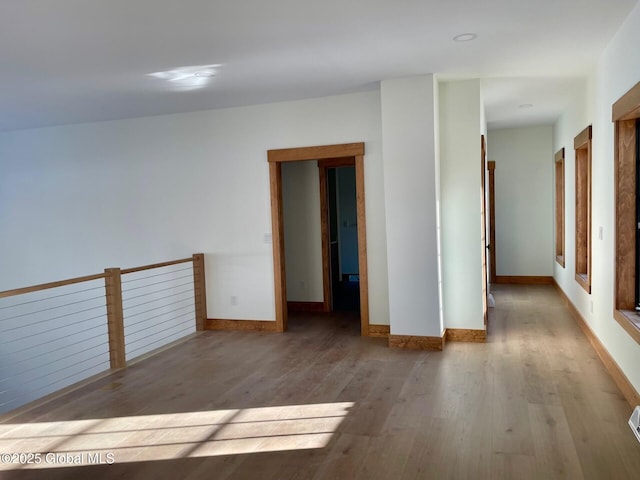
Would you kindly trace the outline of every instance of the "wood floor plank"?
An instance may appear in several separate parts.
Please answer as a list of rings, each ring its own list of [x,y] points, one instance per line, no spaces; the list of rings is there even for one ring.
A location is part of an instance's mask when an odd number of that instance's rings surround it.
[[[408,459],[407,452],[410,451],[415,439],[416,433],[415,429],[396,428],[381,435],[372,438],[366,453],[363,465],[359,473],[356,478],[358,480],[383,480],[396,477],[404,470]],[[342,477],[345,478],[355,478],[353,477]]]
[[[453,447],[457,453],[456,460],[453,465],[452,478],[490,478],[491,470],[492,445],[491,436],[491,407],[489,398],[485,398],[478,402],[475,409],[469,411],[457,424],[458,428],[454,440]]]
[[[497,454],[522,454],[528,456],[534,455],[532,438],[525,382],[517,353],[504,358],[505,362],[500,362],[494,367],[496,375],[491,414],[491,439],[493,452]],[[509,458],[506,465],[511,465]]]
[[[403,480],[444,479],[452,478],[454,466],[460,457],[460,453],[457,449],[456,435],[460,430],[459,421],[452,419],[431,417],[415,420],[414,426],[416,433],[412,447],[407,452],[407,461],[400,477]]]
[[[491,479],[496,480],[536,480],[543,478],[538,473],[534,455],[529,455],[509,453],[493,453],[491,460]]]
[[[312,480],[319,480],[340,479],[345,478],[354,479],[363,467],[371,438],[366,435],[354,435],[341,433],[332,448],[328,453],[324,462]]]
[[[622,459],[619,453],[610,440],[606,429],[601,429],[596,432],[592,430],[593,419],[597,417],[597,413],[591,404],[588,397],[582,397],[578,399],[568,396],[563,396],[563,404],[565,416],[570,429],[574,445],[580,461],[585,479],[594,480],[612,478],[608,465],[610,462],[621,463]]]
[[[529,412],[534,444],[537,470],[541,477],[546,479],[569,478],[578,480],[584,478],[581,466],[563,408],[559,406],[530,403]]]
[[[342,432],[350,433],[356,435],[379,435],[398,397],[406,378],[401,372],[406,369],[413,360],[405,356],[404,361],[394,362],[382,369],[367,395],[359,401],[355,401],[354,414],[347,419],[341,428]],[[414,359],[423,352],[408,352]],[[357,397],[351,397],[352,402]]]

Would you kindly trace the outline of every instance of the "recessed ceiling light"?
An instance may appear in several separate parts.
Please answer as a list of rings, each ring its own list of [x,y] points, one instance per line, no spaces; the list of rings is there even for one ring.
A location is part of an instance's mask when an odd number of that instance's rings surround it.
[[[194,72],[193,76],[198,77],[212,77],[216,75],[217,74],[213,71],[209,71],[205,70],[204,71],[200,71]]]
[[[533,107],[533,104],[527,103],[523,104],[521,104],[517,107],[520,109],[529,109]]]
[[[474,33],[463,33],[465,34],[461,34],[454,37],[453,40],[457,42],[466,42],[474,40],[478,37],[478,35]]]

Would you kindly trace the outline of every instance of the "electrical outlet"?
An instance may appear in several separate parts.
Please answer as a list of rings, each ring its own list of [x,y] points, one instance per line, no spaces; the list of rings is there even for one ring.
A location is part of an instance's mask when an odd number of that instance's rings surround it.
[[[603,228],[601,225],[599,228],[598,234],[599,240],[603,240]]]
[[[230,302],[232,306],[237,306],[238,304],[238,297],[236,296],[231,296],[230,298]]]

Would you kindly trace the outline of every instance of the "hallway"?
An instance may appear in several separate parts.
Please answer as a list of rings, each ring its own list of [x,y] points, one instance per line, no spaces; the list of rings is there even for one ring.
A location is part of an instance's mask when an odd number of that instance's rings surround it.
[[[485,344],[448,343],[443,352],[389,350],[384,339],[359,337],[356,330],[319,319],[311,328],[299,328],[295,322],[286,334],[242,332],[204,332],[173,348],[0,424],[0,452],[37,452],[114,453],[114,465],[34,465],[49,470],[16,470],[0,472],[1,479],[45,478],[210,479],[482,479],[608,479],[637,478],[640,467],[640,447],[626,423],[632,411],[552,286],[500,286],[492,289],[497,303],[489,318],[489,341]]]

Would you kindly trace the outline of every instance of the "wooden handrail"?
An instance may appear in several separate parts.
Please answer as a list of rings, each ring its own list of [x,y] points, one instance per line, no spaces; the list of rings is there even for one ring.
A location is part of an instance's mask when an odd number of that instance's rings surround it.
[[[0,292],[0,298],[4,298],[44,290],[61,287],[73,284],[105,278],[108,274],[102,273],[98,274],[90,275],[64,280],[52,282],[31,286],[15,289],[8,290]],[[193,257],[164,262],[121,270],[121,275],[158,268],[184,263],[193,262]]]
[[[0,292],[0,298],[4,298],[38,291],[60,287],[78,283],[106,278],[105,272],[100,274],[90,275],[66,280],[51,282],[43,284],[10,290]]]
[[[143,266],[126,269],[122,269],[121,272],[122,275],[148,270],[158,268],[174,265],[178,264],[192,262],[194,257],[187,258],[171,261],[159,263]]]

